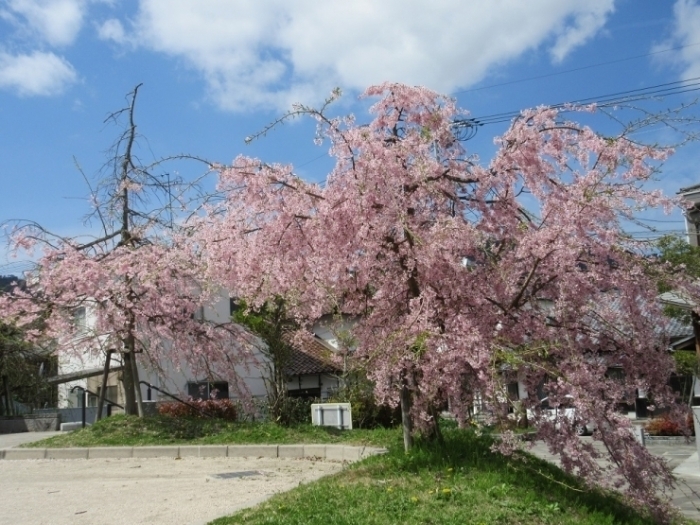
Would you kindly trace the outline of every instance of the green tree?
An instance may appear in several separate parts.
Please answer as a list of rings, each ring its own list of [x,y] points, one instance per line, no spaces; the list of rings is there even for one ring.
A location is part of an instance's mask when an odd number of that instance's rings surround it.
[[[690,309],[671,305],[666,305],[665,310],[666,314],[681,321],[692,325],[696,340],[696,352],[692,353],[681,351],[675,352],[673,356],[676,366],[676,373],[679,378],[684,378],[679,383],[683,391],[683,397],[688,396],[691,403],[698,369],[700,350],[699,340],[700,332],[700,319],[697,313]],[[672,267],[671,276],[680,274],[691,279],[700,279],[700,247],[689,244],[684,238],[673,235],[661,237],[657,242],[658,253],[660,261]],[[666,292],[672,290],[672,284],[664,280],[659,280],[659,292]]]
[[[681,273],[692,278],[700,278],[700,247],[691,245],[682,237],[675,235],[666,235],[657,240],[657,248],[659,257],[661,262],[670,264],[673,268],[671,275]],[[669,290],[669,283],[661,280],[660,285],[661,291],[665,291]]]
[[[39,407],[47,403],[54,406],[56,399],[56,388],[50,385],[46,380],[48,376],[56,373],[57,367],[56,358],[52,356],[50,350],[43,349],[29,343],[25,339],[25,331],[11,324],[0,322],[0,414],[15,415],[15,405],[13,400],[32,407]],[[6,293],[17,287],[23,289],[25,282],[13,275],[2,275],[0,279],[0,293]]]
[[[56,372],[56,359],[50,355],[49,351],[37,347],[25,341],[23,330],[8,324],[0,323],[0,381],[2,388],[0,395],[2,399],[0,406],[0,413],[7,415],[15,415],[15,407],[13,400],[34,408],[39,407],[46,403],[53,404],[56,396],[55,389],[45,380],[49,375]]]
[[[673,290],[673,283],[667,279],[681,275],[693,279],[700,279],[700,247],[691,245],[682,237],[674,235],[660,237],[656,244],[659,260],[672,268],[670,272],[660,272],[661,277],[658,282],[659,292],[667,292]],[[665,309],[667,315],[688,323],[693,322],[693,312],[688,308],[682,308],[677,306],[667,305]]]
[[[285,408],[287,404],[287,380],[285,371],[289,363],[293,349],[290,342],[290,333],[299,328],[298,324],[288,315],[284,298],[279,297],[266,303],[260,308],[256,310],[249,309],[244,303],[239,303],[239,307],[233,312],[233,321],[245,327],[259,338],[262,344],[257,346],[267,361],[263,364],[267,371],[263,378],[266,386],[269,417],[274,421],[285,424]]]

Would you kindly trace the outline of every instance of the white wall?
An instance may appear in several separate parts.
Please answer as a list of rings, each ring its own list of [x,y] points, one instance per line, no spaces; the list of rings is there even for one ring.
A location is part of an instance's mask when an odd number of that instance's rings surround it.
[[[226,379],[227,378],[215,378],[197,377],[185,363],[178,363],[170,360],[160,363],[154,368],[140,354],[137,358],[140,379],[180,397],[187,396],[187,382]],[[245,382],[251,395],[257,398],[266,398],[265,378],[267,373],[266,358],[260,350],[253,352],[253,357],[246,366],[238,366],[234,369],[239,378]],[[339,334],[346,333],[356,323],[354,319],[339,319],[330,315],[316,322],[311,330],[332,347],[337,347]],[[78,356],[59,352],[59,375],[82,370],[104,367],[104,353],[91,356]],[[222,293],[220,299],[213,304],[203,307],[200,314],[207,320],[218,323],[224,323],[230,320],[230,300],[227,294]],[[75,386],[87,387],[87,379],[59,385],[59,407],[77,406],[77,394],[71,394],[70,389]],[[321,379],[322,396],[325,397],[340,386],[336,376],[322,374]],[[319,375],[302,376],[302,388],[319,388]],[[94,316],[88,307],[86,322],[88,330],[96,324]],[[299,382],[296,378],[287,385],[290,390],[299,389]],[[168,398],[152,390],[152,400],[164,400]],[[120,363],[119,355],[115,354],[112,359],[112,367]],[[147,399],[147,386],[141,385],[143,400]],[[235,390],[230,386],[230,396],[235,396]],[[120,397],[124,394],[120,387]]]
[[[104,366],[104,354],[98,350],[91,354],[79,354],[69,348],[58,349],[57,355],[58,363],[58,375],[73,373],[85,370],[101,368]],[[71,393],[71,389],[77,386],[87,389],[87,379],[82,379],[68,383],[58,384],[58,408],[69,408],[79,406],[78,399],[81,394],[79,390]],[[93,309],[89,305],[85,305],[85,329],[87,334],[94,327],[96,321]],[[78,337],[73,341],[78,342],[80,338]]]
[[[143,355],[138,355],[137,360],[140,379],[180,397],[187,396],[187,382],[192,381],[204,381],[208,379],[216,379],[227,380],[227,377],[215,378],[197,377],[186,363],[180,363],[170,360],[160,363],[155,367],[148,363]],[[67,350],[58,350],[58,375],[93,369],[104,368],[105,352],[98,351],[91,355],[81,355]],[[265,362],[265,356],[257,350],[246,365],[234,367],[236,374],[244,381],[253,397],[264,397],[266,393],[264,379],[265,367],[260,364]],[[202,308],[201,313],[206,320],[218,323],[224,323],[230,321],[230,301],[228,295],[222,293],[219,300]],[[58,404],[59,408],[78,407],[79,390],[71,394],[71,389],[76,386],[87,388],[88,380],[83,379],[58,385]],[[94,327],[96,322],[94,312],[87,306],[85,323],[87,332]],[[120,354],[113,354],[111,367],[118,366],[121,362]],[[147,399],[147,386],[141,385],[143,399]],[[158,395],[156,391],[151,391],[154,399],[167,399],[167,397]],[[117,402],[123,403],[123,389],[120,381],[120,398]],[[234,397],[235,391],[231,387],[230,394]],[[91,385],[96,382],[91,380]],[[101,377],[97,380],[101,383]]]
[[[209,378],[197,376],[186,363],[179,363],[172,361],[159,364],[159,371],[142,360],[137,359],[140,379],[179,397],[187,397],[187,383],[190,382],[222,380],[232,382],[225,376]],[[259,351],[253,353],[253,357],[247,366],[234,366],[235,375],[245,382],[251,396],[258,398],[266,396],[264,378],[265,368],[259,364],[264,362],[265,357]],[[153,400],[169,400],[167,396],[159,394],[154,390],[151,395]],[[142,394],[144,401],[147,397],[147,387],[142,385]],[[229,391],[231,398],[236,397],[234,389],[230,383]]]

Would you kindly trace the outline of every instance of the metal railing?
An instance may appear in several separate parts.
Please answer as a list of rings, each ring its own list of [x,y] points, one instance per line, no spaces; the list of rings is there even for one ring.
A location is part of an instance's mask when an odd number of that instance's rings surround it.
[[[82,428],[85,428],[86,424],[87,395],[88,393],[94,396],[99,397],[99,395],[82,386],[77,385],[73,387],[70,390],[72,394],[77,388],[83,392],[79,397],[81,412],[81,420]],[[114,406],[123,409],[125,408],[121,405],[106,398],[104,400],[107,404],[107,416],[109,417],[111,414],[111,407]]]

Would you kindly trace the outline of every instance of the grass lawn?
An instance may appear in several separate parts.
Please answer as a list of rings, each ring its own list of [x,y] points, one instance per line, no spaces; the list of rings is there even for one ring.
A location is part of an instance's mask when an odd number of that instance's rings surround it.
[[[213,419],[179,419],[161,416],[141,418],[134,416],[115,415],[101,420],[92,426],[22,446],[38,448],[165,445],[176,444],[284,444],[307,443],[336,443],[383,447],[392,445],[401,441],[401,434],[399,429],[385,429],[340,431],[336,429],[306,425],[288,428],[270,423],[239,423]]]
[[[392,446],[389,454],[370,458],[352,466],[340,473],[276,496],[256,507],[213,521],[209,525],[247,524],[324,525],[366,524],[379,525],[412,524],[484,524],[578,524],[602,525],[613,524],[650,524],[654,522],[625,506],[620,497],[612,494],[585,490],[575,478],[566,475],[555,466],[528,455],[523,462],[490,452],[490,438],[450,429],[446,433],[446,448],[423,444],[407,456],[398,445]]]

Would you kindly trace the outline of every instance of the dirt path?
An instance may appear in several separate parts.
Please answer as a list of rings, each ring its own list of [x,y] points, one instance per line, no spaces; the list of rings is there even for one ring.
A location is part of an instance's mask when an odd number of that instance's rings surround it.
[[[168,458],[144,459],[131,458],[127,459],[47,460],[0,461],[0,500],[2,504],[1,523],[21,525],[131,525],[138,524],[169,525],[200,525],[243,508],[255,505],[276,493],[342,470],[342,464],[301,459],[199,458],[172,459]]]

